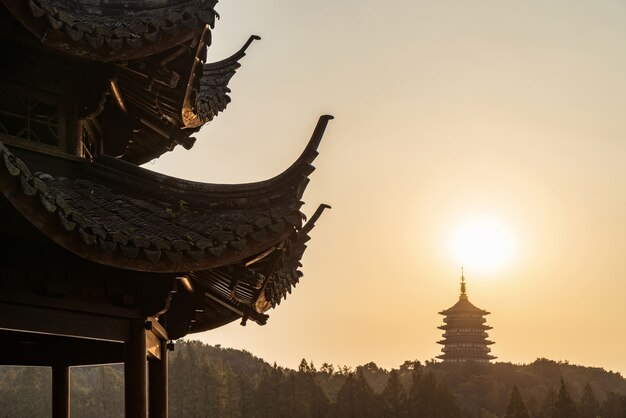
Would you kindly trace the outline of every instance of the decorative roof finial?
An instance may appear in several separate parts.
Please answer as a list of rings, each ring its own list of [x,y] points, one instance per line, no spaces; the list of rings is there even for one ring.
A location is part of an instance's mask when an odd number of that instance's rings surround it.
[[[466,294],[466,285],[464,275],[464,269],[462,266],[461,268],[462,273],[461,278],[461,292],[460,299],[468,299],[467,295]]]

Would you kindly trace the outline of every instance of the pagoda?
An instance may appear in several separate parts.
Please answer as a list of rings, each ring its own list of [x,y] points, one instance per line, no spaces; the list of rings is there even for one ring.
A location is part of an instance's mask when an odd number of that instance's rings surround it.
[[[436,357],[448,363],[472,361],[479,362],[488,362],[497,357],[490,355],[489,345],[495,344],[487,339],[488,335],[486,331],[493,328],[484,324],[487,320],[483,317],[491,313],[474,306],[468,299],[464,274],[461,274],[461,293],[458,302],[450,308],[438,313],[444,316],[444,325],[437,327],[445,331],[443,335],[444,339],[437,343],[443,345],[442,354]]]
[[[167,418],[167,357],[174,341],[189,334],[210,330],[237,320],[265,325],[269,311],[290,294],[302,276],[300,263],[312,228],[327,205],[320,205],[307,222],[300,209],[318,147],[331,116],[321,116],[299,159],[272,179],[246,184],[197,183],[155,173],[139,166],[179,146],[190,150],[196,141],[192,135],[223,111],[231,100],[229,84],[255,35],[230,57],[216,62],[206,62],[216,18],[215,0],[0,0],[0,273],[0,365],[46,366],[52,368],[52,417],[70,417],[69,386],[72,366],[124,363],[125,415],[130,418]]]

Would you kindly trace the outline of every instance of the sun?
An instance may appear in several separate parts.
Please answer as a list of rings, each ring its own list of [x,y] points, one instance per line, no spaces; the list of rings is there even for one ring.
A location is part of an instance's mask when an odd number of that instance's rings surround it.
[[[517,251],[517,238],[512,229],[504,222],[496,217],[479,215],[468,217],[458,222],[451,230],[448,244],[455,263],[477,272],[489,272],[501,269],[511,263]]]

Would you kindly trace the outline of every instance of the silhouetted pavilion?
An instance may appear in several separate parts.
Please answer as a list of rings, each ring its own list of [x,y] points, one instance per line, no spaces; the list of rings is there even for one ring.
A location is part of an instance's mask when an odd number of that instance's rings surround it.
[[[462,362],[466,361],[487,362],[496,358],[489,354],[492,341],[487,340],[488,335],[486,331],[493,328],[484,324],[487,320],[483,317],[491,313],[474,306],[468,299],[464,274],[461,278],[461,293],[458,302],[450,308],[438,313],[444,316],[444,325],[437,327],[445,331],[443,335],[444,339],[437,343],[443,345],[442,354],[436,357],[446,362]]]
[[[53,373],[53,417],[69,417],[69,366],[124,362],[126,417],[167,417],[167,351],[173,341],[186,335],[215,328],[239,319],[265,325],[268,309],[277,305],[301,279],[300,262],[310,230],[325,207],[323,204],[305,225],[301,201],[324,130],[331,116],[322,116],[301,156],[284,173],[263,182],[235,185],[203,184],[157,174],[138,166],[180,145],[190,150],[195,140],[191,135],[225,108],[230,100],[228,84],[253,37],[236,54],[216,63],[204,63],[216,14],[213,0],[0,0],[0,305],[0,364],[50,366]]]

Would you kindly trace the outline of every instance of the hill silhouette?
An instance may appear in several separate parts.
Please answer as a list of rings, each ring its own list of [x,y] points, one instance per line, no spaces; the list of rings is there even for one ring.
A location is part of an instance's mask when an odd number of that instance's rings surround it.
[[[481,418],[515,416],[547,417],[559,416],[561,410],[575,411],[581,417],[623,418],[626,414],[626,380],[619,374],[601,368],[580,366],[541,358],[528,365],[505,363],[473,363],[449,364],[433,362],[406,361],[396,369],[386,370],[372,362],[354,368],[323,363],[319,368],[303,359],[296,371],[272,365],[246,351],[207,345],[197,341],[182,341],[170,355],[170,417],[333,417],[355,416],[362,417],[472,417]],[[119,365],[73,368],[71,376],[73,417],[102,418],[123,416],[123,370]],[[24,367],[1,367],[0,372],[0,415],[8,417],[29,417],[50,416],[50,371],[42,368]]]

